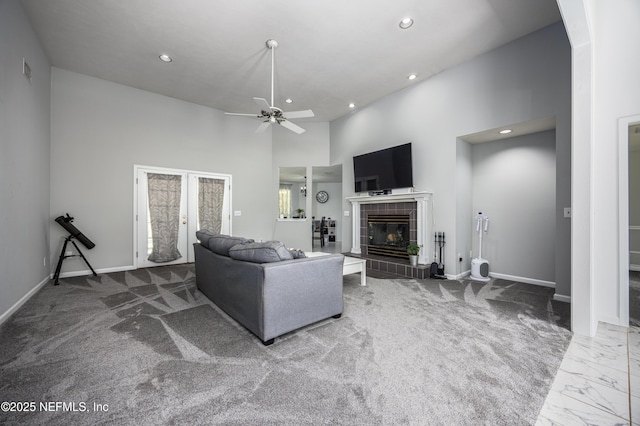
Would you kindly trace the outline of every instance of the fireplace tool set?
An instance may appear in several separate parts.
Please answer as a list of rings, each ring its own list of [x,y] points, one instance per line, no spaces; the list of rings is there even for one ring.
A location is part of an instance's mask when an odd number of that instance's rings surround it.
[[[444,272],[445,265],[443,256],[445,243],[445,232],[435,232],[434,237],[434,262],[431,264],[430,273],[430,278],[441,279],[446,279]],[[439,249],[439,256],[437,256],[437,249]],[[438,258],[439,262],[435,261]]]

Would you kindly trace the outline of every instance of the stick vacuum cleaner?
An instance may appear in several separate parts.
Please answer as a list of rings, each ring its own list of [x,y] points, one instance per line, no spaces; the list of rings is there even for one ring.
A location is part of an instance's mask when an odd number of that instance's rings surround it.
[[[471,279],[481,281],[489,281],[489,264],[487,260],[482,257],[482,233],[488,231],[489,219],[488,217],[484,216],[482,212],[478,212],[476,219],[476,231],[478,232],[479,240],[479,250],[478,257],[471,260]]]

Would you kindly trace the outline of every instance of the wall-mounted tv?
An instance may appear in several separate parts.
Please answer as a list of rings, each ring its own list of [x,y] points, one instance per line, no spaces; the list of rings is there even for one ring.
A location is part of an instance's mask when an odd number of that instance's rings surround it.
[[[405,144],[353,157],[354,167],[355,192],[385,191],[397,188],[413,187],[411,143]]]

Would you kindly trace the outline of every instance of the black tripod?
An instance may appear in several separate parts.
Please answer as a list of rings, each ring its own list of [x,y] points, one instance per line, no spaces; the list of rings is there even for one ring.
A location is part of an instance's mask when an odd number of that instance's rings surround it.
[[[65,240],[57,265],[56,270],[54,276],[54,285],[59,285],[59,277],[62,265],[64,259],[71,257],[81,257],[85,262],[92,272],[94,276],[98,276],[94,270],[85,257],[82,252],[73,240],[74,236],[70,234]],[[71,242],[77,251],[78,255],[65,255],[68,242]]]

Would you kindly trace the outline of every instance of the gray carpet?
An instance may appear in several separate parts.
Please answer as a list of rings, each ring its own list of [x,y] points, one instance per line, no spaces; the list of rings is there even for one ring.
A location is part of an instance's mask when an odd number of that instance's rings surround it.
[[[359,274],[345,277],[345,310],[342,318],[326,320],[279,338],[269,348],[224,314],[195,289],[193,264],[85,277],[63,279],[60,286],[46,285],[0,328],[0,401],[36,402],[35,412],[0,412],[0,424],[223,424],[227,425],[334,424],[522,425],[534,424],[572,335],[564,326],[569,312],[559,312],[550,289],[500,280],[484,282],[368,278],[368,287],[359,287]],[[94,411],[94,404],[101,404],[103,411]],[[45,412],[40,403],[49,403]]]

